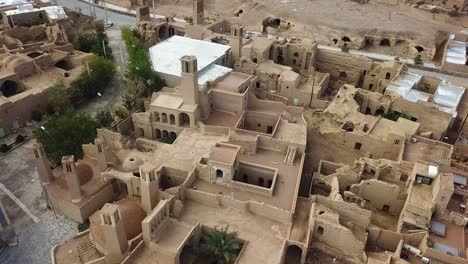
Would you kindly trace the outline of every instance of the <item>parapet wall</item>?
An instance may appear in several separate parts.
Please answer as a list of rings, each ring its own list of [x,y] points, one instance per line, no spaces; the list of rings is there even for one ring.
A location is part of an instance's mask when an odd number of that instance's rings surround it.
[[[191,189],[185,189],[185,198],[191,200],[199,202],[210,206],[217,207],[221,205],[229,207],[233,207],[242,210],[256,214],[278,221],[287,223],[291,223],[292,219],[292,213],[288,211],[265,204],[252,201],[247,201],[245,202],[233,199],[229,196],[222,195],[218,194],[211,194]]]

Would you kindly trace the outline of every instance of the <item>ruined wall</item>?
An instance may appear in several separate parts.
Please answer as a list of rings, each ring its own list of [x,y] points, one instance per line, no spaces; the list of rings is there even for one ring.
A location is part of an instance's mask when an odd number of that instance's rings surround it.
[[[372,212],[368,210],[360,208],[357,206],[351,204],[344,201],[333,200],[327,197],[317,195],[316,198],[317,202],[324,205],[337,212],[340,216],[353,222],[361,226],[366,227],[369,225]]]
[[[406,200],[399,200],[400,188],[396,185],[388,183],[374,179],[362,181],[358,184],[351,185],[351,191],[367,201],[374,207],[379,210],[389,211],[391,213],[398,216]]]
[[[331,133],[323,134],[328,138],[333,141],[339,144],[343,145],[360,153],[364,154],[369,151],[373,158],[383,158],[393,160],[397,160],[398,157],[403,144],[394,145],[394,140],[400,140],[400,142],[404,142],[404,138],[395,134],[391,134],[387,137],[387,141],[382,140],[368,135],[359,135],[343,131],[340,131],[336,133]],[[360,147],[357,143],[361,144]]]
[[[336,80],[340,79],[346,82],[357,86],[363,75],[365,70],[367,72],[371,70],[373,65],[373,61],[367,58],[360,56],[353,55],[346,53],[324,49],[319,49],[316,60],[316,70],[330,74],[331,79]]]

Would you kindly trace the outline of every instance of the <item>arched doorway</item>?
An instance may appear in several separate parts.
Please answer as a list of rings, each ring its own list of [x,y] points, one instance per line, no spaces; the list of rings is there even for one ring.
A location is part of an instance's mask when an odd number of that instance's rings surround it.
[[[161,122],[166,123],[168,122],[167,118],[167,114],[166,113],[162,113],[161,118]]]
[[[377,108],[375,114],[377,116],[383,116],[385,114],[385,110],[384,107],[381,106]]]
[[[382,39],[380,43],[380,46],[392,46],[390,44],[390,40],[388,39]]]
[[[164,139],[168,139],[169,138],[169,134],[168,131],[164,130],[162,132],[162,138]]]
[[[179,116],[179,125],[182,127],[189,127],[190,125],[190,119],[189,115],[185,113],[181,113]]]
[[[2,85],[0,88],[1,93],[2,91],[3,96],[8,97],[15,95],[18,93],[18,86],[16,82],[10,80],[6,80]]]
[[[154,136],[156,140],[161,139],[161,130],[159,129],[155,129],[155,136]]]
[[[174,125],[175,123],[175,116],[172,114],[170,114],[170,124]]]
[[[346,36],[345,35],[342,39],[343,42],[351,42],[350,38]]]
[[[288,264],[299,264],[301,261],[302,253],[302,249],[296,245],[291,245],[287,247],[286,254],[285,263]]]
[[[170,132],[169,135],[169,139],[170,137],[171,141],[173,141],[177,138],[177,134],[174,132]]]

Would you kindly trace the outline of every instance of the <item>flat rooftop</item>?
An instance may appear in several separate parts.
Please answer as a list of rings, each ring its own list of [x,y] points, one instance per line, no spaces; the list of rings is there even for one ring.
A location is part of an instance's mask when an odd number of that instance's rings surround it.
[[[197,59],[197,66],[199,78],[199,84],[202,85],[207,81],[215,79],[231,71],[231,69],[220,65],[215,65],[218,60],[226,55],[230,48],[230,46],[179,36],[173,36],[153,46],[149,50],[152,64],[155,71],[159,73],[172,76],[181,77],[181,65],[180,58],[184,56],[195,56]]]
[[[274,188],[273,196],[272,197],[241,190],[217,184],[214,184],[202,179],[197,179],[191,187],[196,187],[197,190],[214,194],[219,194],[232,195],[233,198],[242,201],[252,201],[261,202],[284,210],[291,211],[295,198],[296,186],[300,180],[299,161],[301,159],[300,155],[296,159],[294,165],[290,165],[283,162],[285,154],[278,151],[276,151],[259,147],[256,154],[254,155],[239,154],[241,162],[247,162],[278,169],[277,179]]]
[[[409,135],[415,135],[419,128],[420,124],[400,117],[397,121],[393,121],[385,118],[380,118],[371,130],[370,134],[379,138],[385,139],[391,133],[398,135],[404,136]]]
[[[251,75],[239,72],[230,72],[230,74],[226,75],[223,79],[216,83],[215,87],[213,87],[213,89],[217,89],[235,93],[242,93],[245,91],[241,91],[240,92],[239,87],[250,80],[251,76]]]

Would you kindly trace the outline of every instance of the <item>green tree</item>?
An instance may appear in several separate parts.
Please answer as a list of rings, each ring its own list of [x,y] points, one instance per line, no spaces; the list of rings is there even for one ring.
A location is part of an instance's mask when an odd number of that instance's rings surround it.
[[[243,244],[242,241],[237,238],[237,232],[228,232],[228,226],[220,229],[215,228],[202,237],[202,249],[206,255],[214,260],[218,264],[229,264],[234,262],[241,249]]]
[[[103,127],[110,127],[113,121],[113,119],[111,111],[106,109],[99,110],[96,114],[95,118],[98,123]]]
[[[119,107],[114,108],[113,112],[115,116],[116,116],[122,120],[125,119],[130,116],[130,112],[126,109],[123,107],[117,106]]]
[[[149,96],[152,92],[156,92],[160,90],[164,85],[164,81],[154,72],[148,53],[144,47],[144,43],[139,37],[136,31],[133,30],[128,27],[122,27],[121,30],[122,34],[122,38],[126,45],[129,56],[130,63],[127,67],[127,71],[126,78],[133,80],[143,80],[144,84],[149,88],[145,92],[145,96]]]
[[[125,83],[126,89],[122,97],[123,104],[125,108],[132,112],[143,111],[144,109],[144,100],[147,88],[143,81],[141,80],[133,80],[127,79]]]
[[[76,39],[74,43],[74,48],[83,52],[93,53],[99,56],[105,57],[111,59],[112,57],[112,50],[109,44],[107,36],[104,30],[98,28],[95,33],[88,33],[80,34]],[[105,45],[105,51],[103,50]],[[103,45],[104,42],[104,47]]]
[[[71,96],[73,102],[81,102],[87,99],[91,99],[95,97],[98,93],[103,91],[111,80],[115,71],[115,67],[113,63],[109,60],[99,56],[94,56],[88,61],[89,72],[87,68],[85,68],[77,80],[73,81],[71,85]]]
[[[48,107],[53,113],[58,112],[60,113],[64,111],[69,107],[70,107],[70,96],[66,90],[64,85],[62,82],[58,82],[52,86],[49,90],[48,103]]]
[[[45,129],[38,128],[34,130],[34,134],[38,142],[43,144],[45,151],[53,165],[59,165],[61,161],[62,156],[69,155],[74,155],[76,159],[80,159],[83,157],[82,144],[92,143],[96,136],[96,129],[100,127],[99,123],[88,114],[84,112],[77,112],[70,110],[66,110],[61,116],[54,118],[47,122],[44,126]]]

